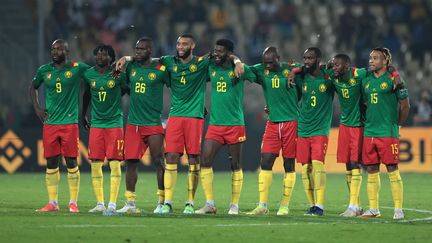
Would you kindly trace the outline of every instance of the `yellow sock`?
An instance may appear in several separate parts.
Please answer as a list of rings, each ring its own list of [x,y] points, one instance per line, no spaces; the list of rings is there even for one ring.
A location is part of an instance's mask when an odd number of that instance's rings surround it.
[[[135,202],[136,198],[136,193],[131,191],[129,191],[127,190],[124,195],[127,201],[130,202]]]
[[[375,173],[370,173],[368,174],[367,189],[369,200],[369,207],[374,209],[378,209],[379,207],[379,201],[380,181],[380,176],[379,172]]]
[[[166,169],[164,175],[165,196],[165,202],[167,201],[171,203],[173,199],[173,193],[176,182],[177,176],[177,164],[166,164]]]
[[[232,204],[238,205],[242,188],[243,182],[243,172],[241,168],[240,170],[232,172]]]
[[[304,187],[305,192],[307,197],[308,202],[310,205],[314,205],[315,204],[315,200],[313,188],[313,180],[311,170],[312,172],[312,165],[310,164],[303,164],[302,169],[302,180]]]
[[[214,200],[213,193],[213,170],[210,166],[210,168],[201,168],[201,172],[200,174],[202,185],[203,190],[207,201],[212,200]]]
[[[158,201],[159,203],[163,203],[165,198],[165,191],[163,190],[158,189],[157,191]]]
[[[188,202],[192,202],[194,201],[194,197],[197,189],[199,178],[200,165],[198,164],[191,164],[193,165],[189,165],[188,180]]]
[[[284,189],[283,190],[283,196],[280,205],[283,206],[288,206],[291,198],[292,193],[296,180],[296,173],[294,172],[288,172],[290,173],[285,173],[283,184]]]
[[[360,169],[353,169],[352,172],[351,184],[350,189],[350,205],[353,205],[360,206],[359,203],[359,195],[361,187],[362,178],[361,171]]]
[[[399,170],[395,170],[397,171],[389,172],[388,175],[390,180],[390,184],[394,202],[395,208],[397,208],[402,209],[403,201],[403,185],[402,178],[401,178]]]
[[[58,166],[57,168],[53,169],[46,169],[46,174],[45,178],[46,184],[49,200],[50,202],[54,202],[58,203],[58,187],[60,179],[60,174]]]
[[[314,160],[312,162],[312,171],[314,182],[315,200],[315,204],[321,206],[325,205],[324,204],[326,186],[326,176],[325,172],[324,163],[320,161]]]
[[[69,187],[70,195],[70,201],[77,201],[78,197],[80,182],[80,172],[78,166],[74,167],[76,168],[68,168],[68,175],[67,175]]]
[[[352,172],[351,170],[347,170],[346,173],[345,177],[347,186],[348,188],[349,194],[351,191],[351,184],[352,176]]]
[[[121,162],[116,160],[112,160],[114,161],[110,161],[109,164],[111,172],[110,183],[110,203],[116,203],[119,191],[120,184],[121,180]]]
[[[103,183],[103,173],[102,171],[103,161],[92,161],[91,166],[91,171],[92,183],[97,202],[100,203],[100,202],[104,202]]]
[[[268,199],[269,191],[272,181],[272,177],[273,173],[272,170],[261,170],[259,174],[259,194],[260,194],[259,198],[259,202],[264,204],[268,204]]]

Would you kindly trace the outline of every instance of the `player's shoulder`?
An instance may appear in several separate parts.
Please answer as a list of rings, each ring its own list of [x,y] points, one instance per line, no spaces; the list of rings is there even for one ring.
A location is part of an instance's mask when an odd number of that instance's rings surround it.
[[[151,67],[152,67],[157,70],[162,72],[166,72],[167,70],[166,66],[160,63],[159,60],[160,59],[152,59],[151,63]]]
[[[264,65],[262,63],[258,63],[251,66],[251,67],[257,71],[263,71],[264,69]]]
[[[44,72],[49,71],[53,69],[53,64],[51,63],[47,63],[42,65],[38,68],[38,72]]]

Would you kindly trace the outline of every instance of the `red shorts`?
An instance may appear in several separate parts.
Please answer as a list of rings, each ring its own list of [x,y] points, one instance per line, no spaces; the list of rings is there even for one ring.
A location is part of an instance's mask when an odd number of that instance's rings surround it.
[[[216,141],[222,144],[234,144],[246,141],[245,126],[227,126],[209,125],[207,131],[205,138],[206,139],[211,139]]]
[[[186,153],[192,155],[196,155],[200,154],[201,150],[202,135],[203,131],[204,123],[204,119],[200,118],[182,117],[170,116],[168,119],[166,129],[166,152],[169,153],[170,152],[183,154],[185,148],[186,149]]]
[[[119,128],[90,128],[89,143],[89,159],[103,161],[105,157],[109,160],[123,160],[124,152],[123,127]]]
[[[296,158],[297,130],[297,121],[281,122],[276,123],[269,121],[267,122],[261,145],[261,153],[270,153],[279,155],[280,150],[282,149],[282,154],[283,158]]]
[[[132,159],[141,159],[147,149],[148,145],[146,141],[147,137],[154,135],[164,135],[164,130],[162,125],[154,126],[142,126],[127,124],[126,128],[125,143],[125,160]]]
[[[399,164],[399,139],[391,137],[382,137],[378,138],[374,137],[364,137],[363,141],[362,158],[363,164],[368,165],[376,164],[380,163],[387,164]]]
[[[363,135],[364,127],[354,127],[346,126],[340,123],[339,128],[338,142],[337,153],[337,163],[361,162],[361,154],[363,139]]]
[[[324,163],[325,161],[325,157],[327,149],[328,140],[328,136],[315,136],[307,138],[303,137],[298,137],[297,144],[297,163],[307,164],[312,162],[312,160],[316,160],[320,161]]]
[[[65,157],[75,158],[78,157],[79,132],[78,128],[78,124],[53,125],[49,124],[44,124],[43,129],[43,137],[44,157],[47,158],[56,157],[54,156],[62,155]]]

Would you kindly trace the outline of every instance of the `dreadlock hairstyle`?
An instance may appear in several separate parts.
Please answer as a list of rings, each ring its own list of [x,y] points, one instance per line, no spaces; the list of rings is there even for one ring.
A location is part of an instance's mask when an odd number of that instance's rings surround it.
[[[96,47],[93,51],[93,54],[96,56],[99,51],[106,51],[110,57],[111,59],[110,64],[111,66],[114,62],[116,57],[115,52],[112,46],[110,45],[101,44],[97,46]]]
[[[384,57],[387,62],[387,65],[390,65],[392,61],[392,57],[389,49],[384,47],[376,47],[372,49],[374,50],[372,51],[378,51],[382,53]]]

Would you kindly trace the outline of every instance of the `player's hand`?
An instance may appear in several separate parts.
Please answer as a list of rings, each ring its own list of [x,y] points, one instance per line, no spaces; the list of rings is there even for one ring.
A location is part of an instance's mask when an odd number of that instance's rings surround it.
[[[126,62],[126,57],[122,57],[116,62],[115,66],[115,70],[120,72],[126,64],[127,60]]]
[[[119,71],[114,68],[113,70],[112,68],[111,76],[115,79],[117,79],[120,75],[121,71]]]
[[[85,129],[88,130],[90,129],[90,122],[88,120],[87,116],[83,116],[82,119],[82,124]]]
[[[36,114],[42,123],[45,123],[46,122],[48,117],[49,117],[49,115],[46,109],[37,108],[36,110]]]
[[[295,84],[295,72],[291,72],[288,74],[287,83],[287,87],[290,88],[294,86]]]
[[[394,75],[393,84],[393,89],[394,91],[400,89],[402,89],[404,86],[402,80],[401,81],[400,75],[396,75],[395,77]]]
[[[237,78],[241,77],[244,73],[244,63],[238,62],[235,65],[235,74]]]
[[[270,112],[270,111],[267,105],[264,107],[264,111],[268,116]]]

